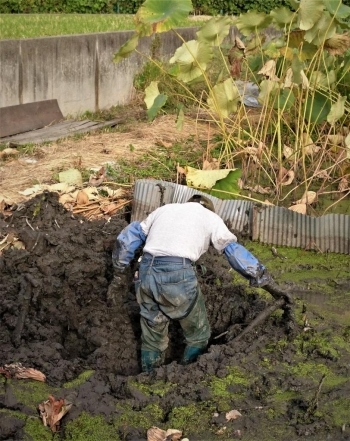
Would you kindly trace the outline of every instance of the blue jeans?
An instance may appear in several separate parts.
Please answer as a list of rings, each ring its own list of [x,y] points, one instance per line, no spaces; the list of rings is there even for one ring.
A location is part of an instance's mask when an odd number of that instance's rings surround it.
[[[182,328],[187,345],[202,348],[206,348],[210,335],[210,328],[205,307],[204,299],[200,290],[194,268],[189,262],[181,259],[176,263],[166,260],[166,256],[160,259],[143,256],[140,264],[139,273],[139,279],[136,283],[136,293],[138,302],[140,306],[142,337],[142,350],[164,352],[168,345],[168,327],[170,319],[178,320]]]

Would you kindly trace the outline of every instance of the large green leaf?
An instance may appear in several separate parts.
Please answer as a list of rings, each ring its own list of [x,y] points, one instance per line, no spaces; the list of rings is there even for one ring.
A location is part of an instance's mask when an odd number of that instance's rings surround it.
[[[333,124],[341,118],[343,117],[345,108],[346,97],[339,96],[337,102],[333,104],[332,103],[331,109],[328,115],[327,116],[327,121],[331,124]]]
[[[211,46],[207,42],[194,40],[186,42],[180,47],[176,51],[174,55],[170,60],[171,64],[177,63],[178,69],[177,78],[187,83],[201,76],[203,71],[205,71],[208,63],[212,58],[213,54]]]
[[[329,70],[326,74],[320,71],[315,70],[311,72],[310,79],[310,85],[311,87],[320,88],[329,88],[336,80],[336,74],[334,70]]]
[[[148,117],[149,120],[153,120],[157,114],[161,107],[163,107],[167,100],[167,96],[159,93],[158,86],[158,82],[152,81],[149,86],[145,90],[145,96],[144,100],[146,104]]]
[[[239,189],[238,180],[241,176],[242,171],[239,169],[230,169],[208,170],[200,170],[187,166],[186,167],[186,181],[188,186],[202,190],[219,198],[224,199],[233,199],[239,195],[240,187]]]
[[[325,5],[328,11],[338,19],[344,19],[350,16],[350,7],[343,4],[341,0],[325,0]]]
[[[228,34],[230,29],[230,25],[232,24],[232,19],[227,16],[222,17],[214,17],[204,24],[201,29],[197,32],[198,40],[207,42],[213,45],[218,46],[222,43],[224,39]]]
[[[167,100],[167,95],[163,94],[159,94],[155,99],[153,104],[151,108],[147,110],[148,119],[151,121],[154,119],[158,112],[165,104]]]
[[[327,95],[317,91],[314,91],[314,93],[308,95],[305,99],[305,119],[313,123],[319,123],[325,121],[331,109],[331,102]]]
[[[150,34],[147,31],[147,25],[153,33],[164,32],[178,26],[181,21],[188,16],[189,12],[193,10],[191,0],[146,0],[139,9],[136,14],[136,27],[144,25],[142,32],[142,34]]]
[[[328,12],[325,11],[315,25],[310,29],[306,31],[305,35],[305,39],[307,42],[312,43],[318,46],[324,43],[324,41],[334,36],[336,32],[336,23]]]
[[[277,94],[274,104],[274,109],[279,109],[285,111],[289,110],[291,108],[295,101],[295,97],[291,89],[287,88],[283,89],[280,89],[278,93]]]
[[[207,102],[211,110],[220,115],[224,118],[228,117],[231,113],[236,111],[240,95],[238,90],[231,77],[226,80],[214,86],[210,92]]]
[[[266,79],[268,80],[263,80],[260,84],[260,92],[258,97],[258,101],[263,105],[268,105],[275,100],[277,95],[279,92],[279,86],[277,82],[275,81],[270,80]]]
[[[134,51],[138,44],[139,38],[139,36],[136,32],[127,42],[122,45],[118,51],[114,54],[113,61],[116,63],[120,62],[123,59],[127,57]]]
[[[238,184],[238,180],[239,180],[243,171],[239,169],[234,170],[230,170],[229,174],[224,178],[218,181],[209,193],[214,196],[223,199],[235,199],[240,196],[240,188]]]
[[[230,171],[235,169],[202,170],[199,170],[189,166],[186,166],[186,181],[187,185],[195,188],[199,188],[209,190],[213,188],[217,181],[222,179],[226,177],[230,172]]]
[[[308,30],[312,28],[318,21],[321,17],[324,9],[324,4],[322,0],[300,0],[300,3],[298,15],[298,24],[301,30]]]
[[[242,14],[235,20],[235,24],[242,34],[246,36],[250,36],[251,34],[264,29],[271,23],[272,17],[262,12],[250,11],[248,13]]]
[[[274,23],[279,27],[284,29],[285,25],[289,25],[295,18],[295,13],[294,13],[285,7],[281,7],[273,10],[272,10],[270,14],[273,18],[273,23]]]

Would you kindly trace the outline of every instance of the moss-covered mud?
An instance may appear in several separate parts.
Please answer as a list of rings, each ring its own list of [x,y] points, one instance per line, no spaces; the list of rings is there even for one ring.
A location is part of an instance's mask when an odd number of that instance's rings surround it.
[[[274,256],[269,246],[245,242],[245,246],[262,260],[278,282],[293,292],[295,297],[294,313],[296,324],[292,333],[287,334],[283,310],[277,310],[262,324],[237,342],[233,339],[274,299],[262,290],[251,289],[243,279],[233,272],[223,258],[210,250],[198,266],[198,275],[205,298],[212,330],[212,339],[208,351],[189,367],[178,364],[184,345],[179,326],[174,322],[170,329],[170,342],[165,365],[150,375],[140,373],[139,353],[140,335],[138,308],[131,284],[122,310],[107,307],[106,292],[112,274],[110,254],[115,236],[127,223],[123,218],[115,218],[110,221],[88,222],[81,218],[74,218],[58,204],[55,195],[47,194],[36,197],[9,218],[0,220],[0,234],[14,233],[25,243],[26,249],[6,251],[0,259],[0,334],[1,364],[19,361],[25,366],[37,368],[47,375],[47,383],[0,378],[0,440],[27,441],[65,440],[78,441],[146,441],[146,430],[153,426],[180,429],[190,441],[243,440],[247,441],[350,440],[350,257],[284,248],[277,251],[283,258]],[[38,417],[37,405],[51,394],[73,401],[73,407],[62,421],[60,432],[53,436]],[[229,410],[238,410],[242,416],[228,422],[225,416]]]

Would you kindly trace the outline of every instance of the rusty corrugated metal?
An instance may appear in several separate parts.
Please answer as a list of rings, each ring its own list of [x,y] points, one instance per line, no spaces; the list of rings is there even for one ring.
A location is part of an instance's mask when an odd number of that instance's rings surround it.
[[[137,180],[135,186],[132,220],[142,221],[152,211],[160,206],[161,196],[159,184],[164,190],[163,203],[184,203],[194,194],[202,194],[212,200],[217,214],[223,219],[232,230],[240,232],[245,231],[255,240],[268,244],[318,250],[323,252],[327,251],[345,254],[350,254],[350,216],[346,215],[330,214],[319,217],[311,217],[280,207],[255,205],[251,202],[242,200],[222,200],[182,185],[156,180]]]

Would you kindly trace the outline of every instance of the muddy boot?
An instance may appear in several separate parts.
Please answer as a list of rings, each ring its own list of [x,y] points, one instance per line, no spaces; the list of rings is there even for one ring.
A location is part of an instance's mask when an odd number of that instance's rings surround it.
[[[186,365],[191,363],[197,360],[198,356],[202,355],[205,351],[206,348],[204,347],[201,348],[192,346],[186,346],[182,360],[181,364]]]
[[[163,352],[157,351],[153,351],[141,350],[141,364],[142,372],[152,372],[154,368],[161,366],[164,363],[165,359],[165,353]]]

